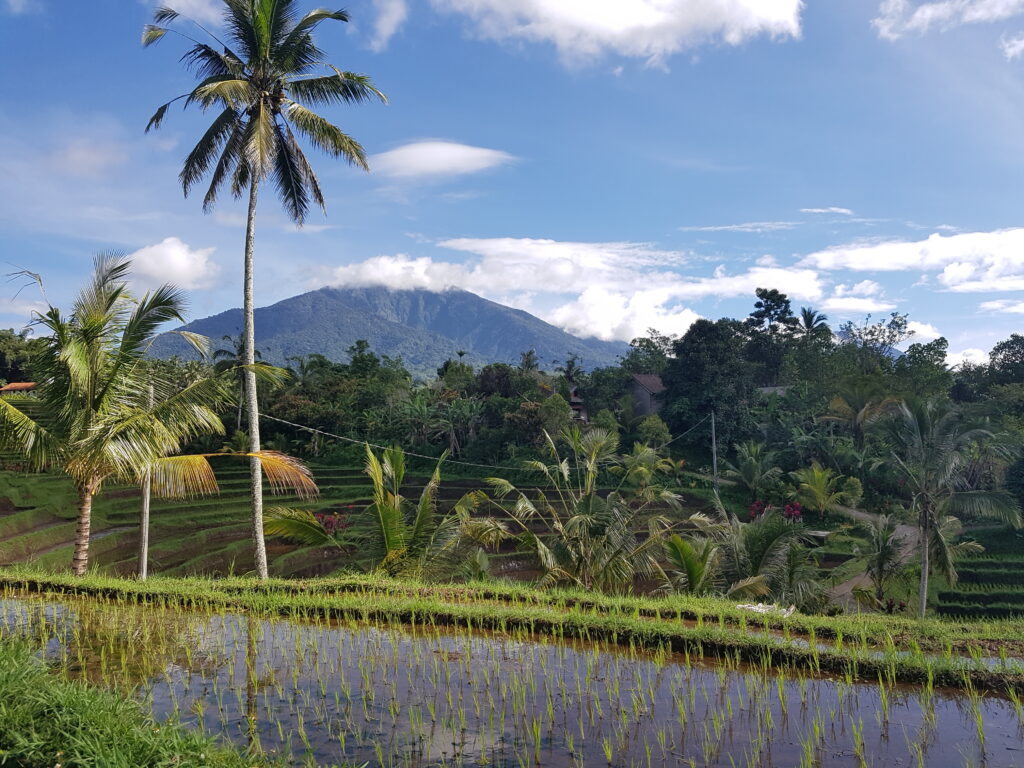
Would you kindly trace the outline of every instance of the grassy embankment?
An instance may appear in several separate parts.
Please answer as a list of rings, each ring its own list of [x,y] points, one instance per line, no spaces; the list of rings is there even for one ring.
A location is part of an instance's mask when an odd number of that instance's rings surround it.
[[[271,765],[265,759],[252,757],[218,743],[208,736],[185,729],[175,722],[158,723],[136,702],[116,692],[107,691],[51,674],[27,644],[5,641],[0,643],[0,765],[22,768],[39,768],[99,766],[106,768],[157,768],[163,766],[177,766],[181,768],[254,768]]]
[[[902,681],[994,690],[1024,689],[1024,621],[961,622],[930,620],[922,622],[873,614],[835,617],[794,616],[787,619],[765,617],[738,609],[733,602],[711,598],[664,598],[612,597],[571,590],[542,591],[523,586],[492,583],[437,585],[364,576],[295,581],[272,580],[264,584],[238,578],[220,580],[155,578],[146,583],[101,576],[78,578],[17,568],[0,571],[0,587],[8,594],[31,592],[56,595],[85,595],[103,601],[179,606],[202,611],[242,611],[265,616],[324,617],[388,621],[435,626],[460,626],[493,631],[527,631],[562,639],[602,640],[700,655],[723,656],[754,663],[800,667],[849,679]]]

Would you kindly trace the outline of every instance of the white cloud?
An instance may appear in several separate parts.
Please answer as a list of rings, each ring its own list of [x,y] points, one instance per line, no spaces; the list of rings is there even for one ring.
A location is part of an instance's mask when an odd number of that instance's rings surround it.
[[[1008,300],[996,300],[983,302],[978,307],[983,311],[1011,314],[1024,314],[1024,301],[1019,302]]]
[[[938,282],[948,290],[958,292],[1024,290],[1024,227],[986,232],[960,233],[947,236],[934,234],[922,241],[888,241],[873,243],[858,243],[830,248],[807,256],[803,261],[805,265],[831,270],[837,269],[885,272],[910,270],[937,273]]]
[[[879,15],[872,21],[882,39],[896,40],[909,33],[925,33],[934,28],[946,29],[964,24],[993,22],[1005,20],[1024,13],[1024,0],[931,0],[927,2],[911,2],[907,0],[884,0],[879,7]]]
[[[51,164],[57,171],[76,176],[94,178],[102,177],[112,169],[123,164],[127,159],[127,154],[119,144],[92,139],[81,138],[72,140],[55,151],[51,156]]]
[[[423,140],[404,145],[392,150],[371,156],[369,162],[372,170],[382,175],[397,178],[438,177],[471,174],[513,162],[515,158],[511,154],[498,150],[482,148],[443,140]]]
[[[681,272],[689,257],[682,252],[661,250],[644,243],[617,242],[585,243],[523,238],[459,238],[441,242],[437,245],[469,256],[461,262],[403,255],[384,255],[336,268],[324,277],[322,283],[353,286],[382,285],[397,289],[424,289],[438,291],[456,286],[497,300],[518,297],[517,304],[574,333],[628,341],[650,327],[682,333],[698,315],[685,303],[704,298],[752,295],[757,287],[779,287],[798,300],[817,300],[822,294],[822,284],[815,270],[760,265],[733,275],[720,266],[711,277],[688,276]],[[521,297],[528,295],[530,304],[527,308]]]
[[[4,7],[10,14],[17,15],[27,14],[37,11],[40,7],[37,0],[4,0]]]
[[[44,314],[50,306],[44,300],[29,300],[21,296],[11,298],[5,297],[0,298],[0,317],[9,318],[23,326],[27,325],[35,313]],[[30,288],[35,289],[34,285]]]
[[[165,2],[165,0],[159,0],[154,6],[168,5],[185,17],[201,22],[210,23],[217,23],[222,21],[224,5],[220,0],[173,0],[173,2]]]
[[[679,231],[711,232],[728,231],[756,233],[793,229],[797,226],[796,222],[782,221],[760,221],[726,225],[715,225],[687,226],[679,227]]]
[[[215,249],[194,249],[176,237],[168,237],[159,243],[141,248],[128,256],[133,261],[132,270],[133,283],[145,288],[167,283],[183,289],[203,289],[211,287],[220,270],[219,266],[209,258]]]
[[[653,64],[661,65],[672,55],[706,42],[720,42],[730,45],[738,45],[756,36],[767,35],[773,39],[798,38],[801,33],[800,18],[803,0],[431,0],[436,9],[465,15],[472,23],[474,32],[483,38],[552,43],[566,62],[592,59],[608,53],[644,59]]]
[[[408,10],[406,0],[372,0],[377,14],[374,23],[371,44],[372,50],[379,52],[386,48],[390,39],[398,30],[407,18]]]
[[[848,208],[838,207],[813,208],[804,208],[800,209],[800,213],[813,214],[828,214],[845,215],[850,216],[854,215],[854,211]]]
[[[838,315],[856,315],[890,311],[896,308],[894,303],[874,298],[847,296],[834,296],[827,299],[822,305],[822,309],[830,313]]]
[[[908,331],[914,333],[912,341],[917,342],[930,342],[941,337],[942,333],[932,324],[915,321],[910,321],[907,326]]]
[[[1021,56],[1024,52],[1024,35],[1018,35],[1015,37],[1009,38],[1003,37],[1000,41],[1000,47],[1007,61],[1011,61]]]
[[[559,307],[549,314],[549,321],[571,333],[581,336],[593,336],[607,340],[630,340],[644,335],[649,328],[657,328],[661,333],[681,335],[701,316],[690,309],[671,302],[671,296],[660,290],[640,291],[630,294],[616,291],[603,287],[594,287],[585,289],[577,299]]]
[[[837,285],[834,290],[835,297],[854,296],[859,296],[863,297],[880,295],[882,288],[880,284],[871,280],[863,280],[851,286],[843,284]]]
[[[955,352],[948,352],[946,356],[946,364],[955,367],[965,363],[978,364],[987,364],[989,361],[989,354],[983,350],[978,348],[968,348]]]

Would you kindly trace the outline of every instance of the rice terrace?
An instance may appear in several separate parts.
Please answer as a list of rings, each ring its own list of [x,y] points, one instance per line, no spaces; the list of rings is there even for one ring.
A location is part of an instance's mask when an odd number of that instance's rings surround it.
[[[0,1],[0,61],[11,87],[0,115],[0,220],[9,291],[0,302],[0,768],[1021,768],[1024,758],[1024,279],[1019,174],[1024,5],[977,0],[835,3],[795,0],[354,0],[350,9],[316,8],[302,0]]]

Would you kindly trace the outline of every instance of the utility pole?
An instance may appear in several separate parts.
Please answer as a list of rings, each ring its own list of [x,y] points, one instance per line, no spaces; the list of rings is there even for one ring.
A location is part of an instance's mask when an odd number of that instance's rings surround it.
[[[716,494],[719,490],[718,460],[717,451],[716,426],[715,413],[712,409],[711,416],[711,439],[713,470],[713,483]]]

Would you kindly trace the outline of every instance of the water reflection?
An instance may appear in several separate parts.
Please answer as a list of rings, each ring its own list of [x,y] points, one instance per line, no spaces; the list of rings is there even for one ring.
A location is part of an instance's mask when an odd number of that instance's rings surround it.
[[[258,619],[248,615],[199,613],[71,600],[64,602],[14,599],[0,602],[0,633],[30,636],[65,674],[112,686],[131,686],[159,717],[174,716],[256,750],[331,763],[353,762],[384,766],[679,766],[917,766],[1006,768],[1024,765],[1024,734],[1019,703],[977,694],[818,678],[802,672],[592,644],[570,643],[523,635],[504,636],[425,626]]]

